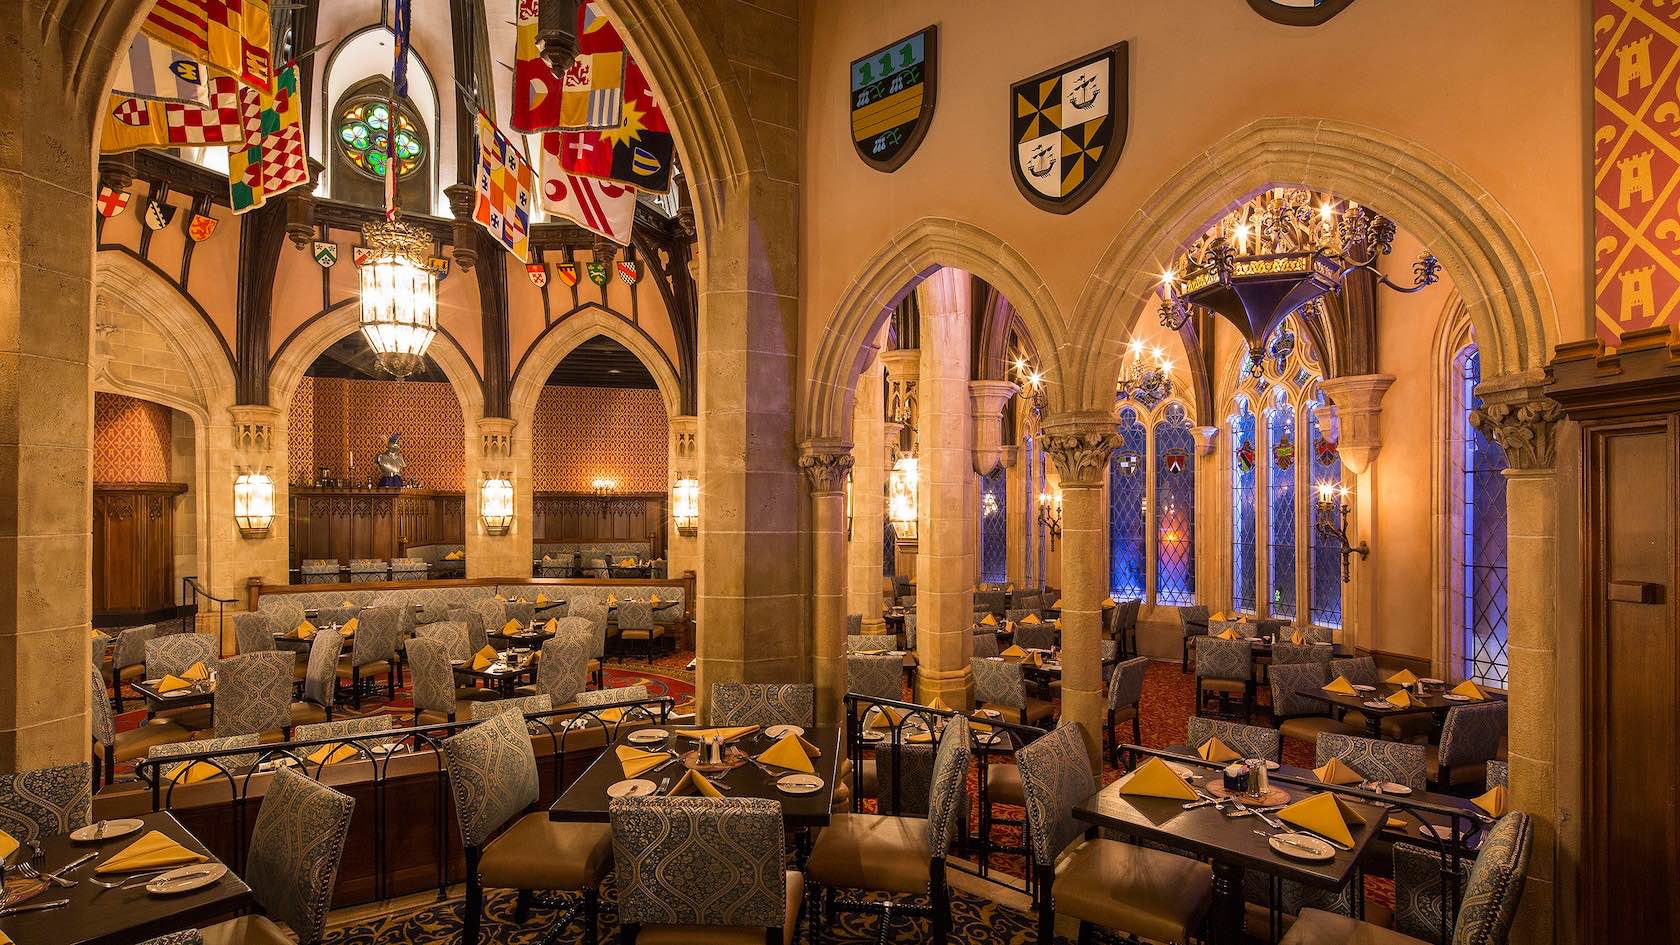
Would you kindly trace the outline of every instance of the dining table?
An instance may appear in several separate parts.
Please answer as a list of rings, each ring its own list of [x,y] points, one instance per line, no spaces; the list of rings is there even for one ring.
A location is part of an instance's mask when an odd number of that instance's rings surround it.
[[[130,682],[131,687],[145,699],[149,715],[161,711],[208,705],[214,711],[215,684],[212,679],[193,680],[187,688],[166,693],[161,689],[162,679],[143,679]]]
[[[513,697],[516,686],[534,672],[538,664],[535,651],[516,654],[508,652],[484,669],[474,669],[472,660],[451,660],[453,672],[458,677],[466,677],[482,681],[506,697]]]
[[[1506,694],[1484,690],[1485,699],[1454,697],[1444,689],[1426,687],[1421,694],[1416,687],[1385,682],[1351,694],[1326,691],[1322,687],[1301,690],[1298,695],[1327,703],[1336,708],[1360,712],[1364,719],[1367,738],[1382,739],[1382,722],[1388,718],[1424,715],[1443,717],[1447,711],[1456,707],[1506,699]],[[1410,705],[1402,707],[1388,702],[1388,698],[1402,689],[1408,690]],[[1436,718],[1437,729],[1442,718]]]
[[[198,928],[250,908],[254,903],[252,889],[231,870],[219,879],[199,890],[171,895],[150,894],[139,878],[132,888],[107,889],[94,884],[96,865],[154,829],[206,858],[209,865],[220,863],[169,811],[141,814],[139,829],[122,836],[87,842],[74,841],[69,833],[43,837],[41,872],[61,870],[90,852],[99,856],[65,872],[62,878],[75,884],[67,888],[51,884],[19,905],[26,907],[63,900],[63,906],[0,915],[0,930],[17,945],[126,945],[184,929]],[[98,878],[113,881],[130,874],[116,873]]]
[[[803,737],[821,752],[813,761],[817,776],[824,781],[821,789],[809,794],[789,794],[777,788],[776,779],[789,771],[764,768],[752,762],[743,763],[723,774],[706,776],[728,798],[754,797],[777,800],[782,806],[784,824],[792,830],[826,826],[830,822],[837,774],[841,728],[830,724],[804,728]],[[666,731],[666,739],[650,743],[631,742],[633,731],[623,726],[612,744],[565,789],[549,808],[549,818],[561,822],[609,822],[610,787],[627,778],[615,751],[620,744],[651,751],[667,751],[679,756],[694,749],[698,742],[681,734],[687,727],[666,726],[659,729],[640,729],[636,732]],[[756,757],[777,741],[762,729],[730,743]],[[676,757],[661,768],[642,775],[650,780],[668,779],[673,786],[684,775],[684,762]]]
[[[306,638],[298,636],[295,628],[291,630],[273,632],[272,636],[277,648],[307,654],[313,645],[314,635]],[[355,633],[353,629],[350,633],[343,633],[339,624],[331,624],[317,629],[316,633],[329,632],[340,632],[345,650],[353,646]]]

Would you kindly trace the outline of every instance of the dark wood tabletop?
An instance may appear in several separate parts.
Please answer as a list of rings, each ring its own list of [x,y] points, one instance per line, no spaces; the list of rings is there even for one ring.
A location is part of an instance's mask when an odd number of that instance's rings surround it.
[[[214,689],[209,680],[196,680],[189,689],[168,693],[161,692],[157,687],[160,680],[134,680],[130,685],[145,698],[154,709],[171,708],[214,704]]]
[[[830,822],[841,730],[836,726],[807,727],[804,738],[821,750],[821,756],[813,760],[817,775],[825,781],[823,789],[810,795],[788,795],[776,789],[773,778],[752,763],[744,764],[720,777],[707,776],[715,783],[720,782],[729,789],[722,791],[727,798],[757,797],[780,801],[786,826],[795,828],[822,827]],[[621,731],[617,740],[565,790],[549,809],[550,819],[567,822],[608,822],[608,787],[626,777],[613,749],[622,744],[655,751],[668,747],[681,753],[693,749],[697,741],[676,735],[687,727],[666,727],[673,734],[664,744],[634,745],[625,740],[630,731]],[[755,756],[767,749],[776,741],[761,731],[730,743]],[[657,774],[643,775],[656,781],[670,774],[673,785],[684,772],[679,761]]]
[[[494,632],[487,633],[487,638],[493,642],[499,641],[519,646],[535,648],[556,636],[556,632],[535,628],[527,628],[511,634],[499,629]]]
[[[68,905],[56,909],[22,913],[0,918],[0,929],[18,945],[124,945],[180,930],[203,926],[253,906],[251,887],[232,872],[207,888],[178,896],[153,896],[141,884],[132,889],[103,889],[87,881],[99,859],[80,866],[65,877],[78,882],[71,888],[50,886],[29,901],[33,903],[68,898]],[[74,843],[67,834],[41,838],[47,871],[59,869],[88,852],[99,851],[103,860],[154,829],[217,862],[204,846],[168,812],[141,815],[144,826],[133,834],[97,843]],[[123,873],[101,878],[116,881]]]
[[[1503,701],[1507,696],[1484,689],[1489,698],[1485,700],[1470,700],[1460,701],[1447,699],[1444,692],[1433,692],[1423,695],[1411,692],[1411,705],[1403,708],[1397,707],[1378,708],[1364,703],[1384,700],[1390,695],[1403,687],[1387,682],[1377,685],[1375,692],[1358,692],[1352,695],[1325,691],[1321,688],[1313,688],[1300,691],[1299,695],[1328,703],[1339,708],[1359,711],[1365,717],[1368,737],[1381,738],[1381,720],[1391,717],[1426,714],[1443,714],[1454,707],[1480,704],[1490,701]]]

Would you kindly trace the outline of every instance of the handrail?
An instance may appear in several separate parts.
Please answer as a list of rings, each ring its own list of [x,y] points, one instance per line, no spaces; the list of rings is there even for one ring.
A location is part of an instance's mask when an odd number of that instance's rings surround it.
[[[183,632],[196,632],[196,619],[200,609],[198,599],[202,598],[212,603],[216,612],[217,628],[217,639],[220,641],[225,624],[226,606],[238,604],[237,598],[221,598],[216,596],[203,586],[196,576],[187,575],[182,578],[181,602],[177,609]]]

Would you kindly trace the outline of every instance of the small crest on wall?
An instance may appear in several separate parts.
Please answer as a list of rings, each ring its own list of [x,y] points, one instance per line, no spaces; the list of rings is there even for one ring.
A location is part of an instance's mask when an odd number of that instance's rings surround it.
[[[591,262],[585,264],[590,281],[598,286],[604,287],[609,280],[610,276],[607,264],[603,262]]]
[[[186,229],[189,236],[194,242],[201,242],[209,238],[216,230],[219,221],[208,215],[195,213],[187,220]]]
[[[635,286],[641,279],[641,269],[639,261],[629,260],[620,260],[615,263],[615,269],[620,279],[628,285]]]
[[[450,258],[446,257],[431,257],[429,261],[429,266],[434,272],[440,282],[447,278],[450,273],[452,262]]]
[[[1125,144],[1129,114],[1128,44],[1123,42],[1017,82],[1010,88],[1011,158],[1014,179],[1022,195],[1040,209],[1066,214],[1080,207],[1094,195],[1112,171]]]
[[[1339,441],[1327,438],[1319,438],[1314,445],[1315,455],[1318,462],[1322,465],[1329,466],[1335,464],[1339,458],[1338,449]]]
[[[540,262],[526,263],[526,273],[533,285],[540,289],[547,286],[549,279],[549,274],[547,264]]]
[[[312,254],[315,261],[324,269],[330,269],[338,260],[338,249],[337,244],[329,241],[314,241],[312,245]]]
[[[132,195],[128,192],[116,190],[107,186],[101,186],[97,200],[97,210],[100,215],[106,218],[113,218],[121,214],[129,204]]]
[[[931,122],[935,104],[937,27],[931,26],[851,62],[850,67],[850,113],[854,146],[863,162],[882,172],[893,172],[910,158],[922,141]]]
[[[153,201],[148,204],[144,217],[147,227],[153,230],[163,230],[174,220],[178,208],[157,201]]]
[[[579,279],[579,268],[577,263],[562,263],[554,265],[554,273],[561,283],[569,288],[577,286]]]
[[[1172,448],[1165,451],[1162,455],[1163,464],[1169,473],[1176,474],[1183,473],[1189,464],[1189,454],[1187,450],[1180,448]]]
[[[371,249],[365,246],[356,246],[352,248],[352,258],[354,265],[359,268],[367,264],[371,257],[372,253]]]
[[[1283,25],[1312,27],[1323,24],[1347,8],[1354,0],[1247,0],[1252,9],[1267,19]]]
[[[1239,444],[1236,455],[1237,464],[1240,471],[1246,473],[1253,471],[1255,467],[1255,448],[1252,440],[1245,439]]]
[[[1295,447],[1292,435],[1285,433],[1279,439],[1272,449],[1273,456],[1276,468],[1280,470],[1288,470],[1294,465],[1295,457]]]

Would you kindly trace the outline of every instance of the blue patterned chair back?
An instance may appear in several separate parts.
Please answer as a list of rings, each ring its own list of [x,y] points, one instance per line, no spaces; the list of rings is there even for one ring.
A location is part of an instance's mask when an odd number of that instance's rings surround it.
[[[1275,642],[1272,649],[1272,666],[1317,663],[1323,665],[1327,671],[1334,652],[1333,647],[1317,646],[1309,643],[1300,645],[1284,642]]]
[[[433,640],[443,646],[451,659],[470,659],[477,650],[472,647],[467,625],[463,622],[444,621],[420,626],[415,629],[415,639]]]
[[[1110,675],[1108,691],[1108,709],[1119,709],[1140,704],[1149,660],[1145,657],[1137,657],[1118,664]]]
[[[409,665],[413,707],[416,714],[423,712],[437,712],[447,716],[455,712],[456,702],[454,675],[450,660],[450,651],[439,640],[423,637],[418,637],[408,643],[406,656]]]
[[[260,736],[253,734],[243,734],[237,736],[217,737],[179,742],[174,744],[154,746],[148,749],[146,757],[150,760],[169,759],[191,754],[239,748],[256,748],[260,742]],[[259,753],[254,751],[205,759],[201,762],[218,768],[229,776],[258,764]],[[176,770],[195,762],[183,761],[172,764],[162,764],[152,770],[167,780]]]
[[[1507,762],[1498,760],[1492,760],[1487,763],[1486,770],[1486,787],[1490,789],[1496,786],[1509,786],[1509,771]]]
[[[317,633],[311,641],[305,675],[303,694],[306,699],[325,708],[333,707],[336,695],[337,666],[343,647],[342,635],[329,631]]]
[[[627,925],[685,925],[754,928],[781,928],[785,922],[787,889],[783,856],[784,830],[780,803],[773,800],[754,798],[645,797],[612,800],[609,807],[619,899],[620,922]]]
[[[1253,679],[1253,646],[1244,638],[1225,640],[1210,635],[1194,639],[1195,671],[1197,677],[1247,681]]]
[[[116,734],[113,713],[106,692],[105,683],[98,666],[91,669],[90,708],[89,716],[92,740],[104,747],[114,747]]]
[[[624,687],[579,691],[576,701],[579,706],[598,706],[648,700],[650,695],[647,685],[635,685]]]
[[[1187,742],[1192,749],[1198,749],[1210,739],[1216,737],[1245,758],[1260,758],[1281,762],[1281,735],[1276,729],[1267,728],[1222,720],[1192,716],[1188,719]]]
[[[1503,945],[1507,941],[1526,879],[1532,844],[1532,826],[1528,813],[1516,811],[1505,816],[1489,830],[1480,847],[1464,891],[1453,933],[1452,945]]]
[[[1447,891],[1443,888],[1442,857],[1440,852],[1408,843],[1395,843],[1392,850],[1392,872],[1394,887],[1394,930],[1426,942],[1443,945],[1442,931],[1445,927],[1450,935],[1452,921],[1443,922]],[[1462,895],[1468,873],[1469,861],[1458,858],[1457,892]]]
[[[305,619],[304,608],[290,602],[281,601],[273,603],[265,603],[259,606],[259,612],[268,616],[271,622],[272,629],[278,632],[286,632],[291,631],[298,627]]]
[[[268,615],[258,611],[236,612],[232,616],[234,627],[237,653],[244,654],[277,650],[278,645],[273,637],[274,629]]]
[[[996,656],[1000,653],[1000,649],[996,632],[984,626],[977,626],[973,632],[973,647],[972,656],[976,659],[987,657]]]
[[[387,713],[362,717],[352,718],[295,726],[292,737],[294,741],[303,742],[333,737],[346,737],[363,736],[391,730],[395,727],[396,719]],[[365,740],[358,743],[361,747],[398,741],[394,739]]]
[[[846,620],[848,637],[862,634],[862,614],[851,613],[847,615]]]
[[[524,719],[516,712],[480,722],[441,742],[454,799],[463,846],[481,848],[505,824],[538,800],[538,777],[535,756]]]
[[[568,617],[556,622],[556,636],[543,644],[537,674],[537,689],[551,699],[555,705],[564,705],[574,701],[578,693],[587,688],[589,675],[588,664],[592,657],[593,633],[590,623],[586,620]]]
[[[1304,715],[1321,715],[1326,713],[1328,704],[1304,694],[1319,689],[1329,682],[1327,670],[1324,664],[1316,662],[1292,664],[1273,664],[1267,672],[1272,696],[1272,710],[1275,717],[1282,718]]]
[[[1340,676],[1346,677],[1353,684],[1375,686],[1379,683],[1377,667],[1373,658],[1369,657],[1349,657],[1351,658],[1333,659],[1330,664],[1329,673],[1331,679]]]
[[[572,618],[586,619],[590,622],[593,641],[591,653],[592,658],[602,658],[605,653],[609,615],[608,609],[599,602],[573,600],[570,605],[569,613]]]
[[[848,691],[872,698],[890,699],[897,700],[903,697],[903,657],[887,654],[882,655],[853,653],[846,656]]]
[[[220,661],[217,670],[218,677],[213,717],[213,734],[217,737],[274,732],[290,727],[295,655],[289,651],[268,651],[245,654]]]
[[[1208,631],[1210,612],[1208,607],[1202,605],[1180,606],[1177,613],[1184,635],[1189,636],[1205,635]]]
[[[1322,766],[1333,756],[1366,779],[1399,783],[1418,791],[1426,790],[1426,747],[1422,745],[1371,739],[1331,732],[1318,734],[1315,751],[1315,765]]]
[[[1479,704],[1455,706],[1446,712],[1439,743],[1439,764],[1444,765],[1466,765],[1484,762],[1494,759],[1507,732],[1508,704],[1502,700]]]
[[[380,661],[393,659],[401,633],[401,617],[400,608],[393,606],[365,608],[359,615],[357,628],[353,638],[351,660],[352,666],[359,667]]]
[[[1086,825],[1073,816],[1074,806],[1095,793],[1096,787],[1081,723],[1073,722],[1062,726],[1019,750],[1016,757],[1023,786],[1028,840],[1036,863],[1053,864],[1066,847],[1085,832]]]
[[[300,945],[314,945],[322,939],[336,879],[355,804],[353,799],[290,769],[277,768],[262,801],[253,830],[243,876],[266,914],[286,924],[298,937]]]
[[[512,713],[521,716],[543,713],[550,711],[553,707],[550,697],[544,694],[469,703],[469,710],[472,721],[482,721],[499,715]]]
[[[617,625],[620,630],[653,630],[652,608],[646,601],[623,600],[618,604],[617,613]]]
[[[89,822],[91,807],[91,763],[84,761],[67,765],[0,774],[0,828],[22,843],[80,828]]]
[[[938,747],[933,760],[932,783],[930,787],[928,806],[928,837],[930,854],[935,857],[945,857],[967,797],[967,776],[972,753],[970,726],[963,716],[954,716],[947,721],[940,733]]]
[[[971,669],[974,682],[974,699],[976,703],[1024,710],[1026,704],[1025,681],[1022,666],[1012,661],[982,658],[971,661]]]
[[[846,653],[878,653],[893,650],[896,644],[895,637],[885,634],[847,635],[845,647]]]
[[[1014,637],[1015,644],[1025,649],[1034,649],[1047,650],[1056,646],[1057,632],[1053,624],[1046,622],[1034,624],[1016,622]]]
[[[711,724],[725,726],[791,724],[809,728],[815,724],[815,686],[806,683],[770,684],[728,682],[712,684],[709,705]]]

